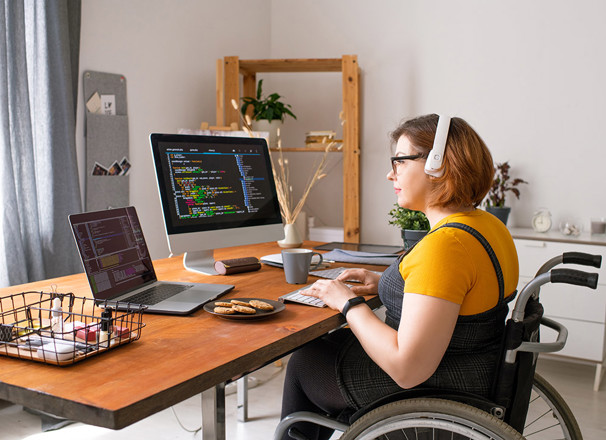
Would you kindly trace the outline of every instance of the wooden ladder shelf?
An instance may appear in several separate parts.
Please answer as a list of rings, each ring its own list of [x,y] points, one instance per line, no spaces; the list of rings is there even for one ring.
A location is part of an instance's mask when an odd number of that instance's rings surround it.
[[[330,59],[277,59],[241,60],[236,56],[230,56],[217,60],[217,76],[216,125],[221,126],[228,126],[233,123],[239,123],[239,112],[230,105],[233,98],[239,103],[241,96],[256,96],[256,73],[324,72],[342,72],[342,104],[344,124],[343,129],[343,211],[344,233],[343,242],[359,243],[360,239],[360,156],[359,133],[359,68],[356,55],[344,55],[340,58]],[[318,151],[311,148],[284,148],[284,151]],[[240,91],[240,75],[243,75],[241,95]]]

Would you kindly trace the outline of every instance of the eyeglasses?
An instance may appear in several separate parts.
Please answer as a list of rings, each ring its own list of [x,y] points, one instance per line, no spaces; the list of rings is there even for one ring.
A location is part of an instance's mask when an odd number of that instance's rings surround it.
[[[420,153],[415,155],[399,156],[394,156],[390,158],[391,163],[394,174],[397,174],[397,167],[399,163],[402,163],[407,160],[415,160],[427,157],[423,154]]]

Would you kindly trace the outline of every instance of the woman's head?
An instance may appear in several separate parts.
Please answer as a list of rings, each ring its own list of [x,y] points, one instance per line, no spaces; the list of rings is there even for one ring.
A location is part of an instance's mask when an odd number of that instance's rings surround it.
[[[431,181],[430,199],[428,206],[446,207],[451,206],[461,207],[468,206],[478,206],[484,198],[492,184],[494,173],[492,157],[484,142],[471,126],[462,119],[456,117],[451,119],[446,145],[443,164],[444,174],[440,177],[434,177],[424,176]],[[432,148],[439,118],[437,114],[430,114],[406,121],[396,128],[391,134],[391,139],[395,144],[403,136],[409,141],[413,150],[427,157]]]

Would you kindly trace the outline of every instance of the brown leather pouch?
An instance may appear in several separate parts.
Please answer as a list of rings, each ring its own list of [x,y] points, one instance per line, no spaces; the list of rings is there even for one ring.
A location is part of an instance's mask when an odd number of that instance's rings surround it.
[[[227,275],[244,272],[260,270],[261,266],[260,261],[255,257],[245,257],[243,258],[230,259],[224,260],[220,260],[215,262],[215,269],[219,275]]]

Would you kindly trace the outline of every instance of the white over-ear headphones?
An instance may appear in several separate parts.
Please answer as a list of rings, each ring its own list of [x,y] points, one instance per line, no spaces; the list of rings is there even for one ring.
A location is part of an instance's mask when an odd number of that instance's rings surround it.
[[[432,149],[429,154],[425,164],[425,173],[434,177],[441,177],[444,172],[442,165],[443,165],[444,153],[450,125],[451,117],[446,115],[439,115],[439,117],[436,132]]]

